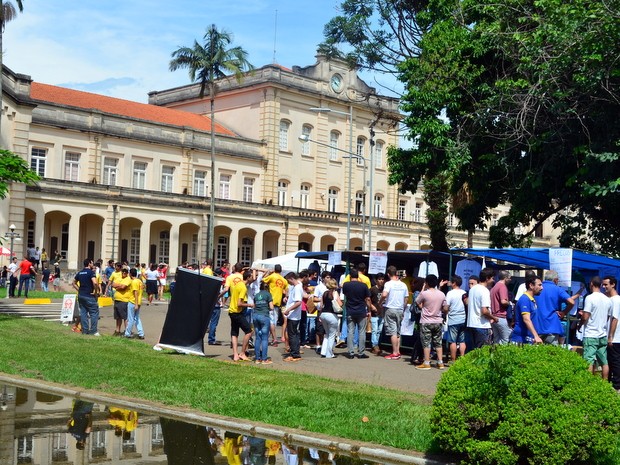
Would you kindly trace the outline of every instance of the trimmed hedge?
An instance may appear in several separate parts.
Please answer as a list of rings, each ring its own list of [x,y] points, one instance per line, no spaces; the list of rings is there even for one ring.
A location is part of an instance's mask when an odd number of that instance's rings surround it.
[[[473,351],[456,362],[443,376],[437,388],[431,415],[431,428],[438,446],[445,452],[459,455],[466,464],[510,465],[533,464],[555,465],[580,464],[612,464],[618,461],[620,422],[620,397],[607,382],[587,371],[587,363],[577,354],[555,346],[523,346],[507,345],[487,347]]]

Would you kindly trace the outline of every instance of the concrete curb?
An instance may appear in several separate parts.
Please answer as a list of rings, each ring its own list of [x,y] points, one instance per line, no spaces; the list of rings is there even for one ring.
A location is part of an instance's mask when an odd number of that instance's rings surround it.
[[[114,396],[91,390],[77,390],[53,383],[0,373],[0,382],[14,385],[19,387],[43,391],[53,394],[121,407],[153,415],[163,416],[177,420],[234,431],[245,435],[262,437],[280,442],[325,450],[387,465],[454,465],[454,463],[426,457],[419,453],[365,442],[360,442],[318,434],[310,434],[299,430],[206,413],[195,410],[169,407],[155,402],[139,401],[120,396]]]

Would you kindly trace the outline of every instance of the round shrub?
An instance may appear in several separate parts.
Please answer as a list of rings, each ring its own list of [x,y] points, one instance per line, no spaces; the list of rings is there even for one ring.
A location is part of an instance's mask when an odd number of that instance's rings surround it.
[[[508,465],[535,464],[553,465],[582,464],[612,464],[618,459],[620,423],[620,397],[607,382],[587,371],[587,363],[577,354],[555,346],[523,346],[507,345],[488,347],[473,351],[456,362],[442,377],[438,385],[431,416],[431,428],[438,446],[445,452],[459,455],[466,464]]]

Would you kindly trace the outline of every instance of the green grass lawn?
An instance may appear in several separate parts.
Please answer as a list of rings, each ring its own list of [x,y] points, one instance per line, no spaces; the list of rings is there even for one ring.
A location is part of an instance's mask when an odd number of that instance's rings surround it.
[[[0,371],[11,374],[157,402],[172,406],[187,407],[210,413],[245,419],[422,452],[430,452],[432,447],[429,419],[431,398],[425,396],[393,390],[383,387],[334,380],[321,377],[237,364],[168,352],[158,352],[141,342],[109,337],[83,337],[56,323],[0,315],[0,340],[4,342],[0,355]]]

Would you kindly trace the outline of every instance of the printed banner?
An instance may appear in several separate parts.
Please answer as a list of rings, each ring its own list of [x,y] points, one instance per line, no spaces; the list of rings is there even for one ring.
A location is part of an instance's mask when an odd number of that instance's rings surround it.
[[[77,299],[77,294],[65,294],[63,297],[60,318],[61,323],[71,323],[73,320],[74,311]]]
[[[566,248],[549,248],[549,269],[557,272],[559,276],[559,280],[558,285],[562,287],[567,288],[571,286],[572,266],[572,249]]]

